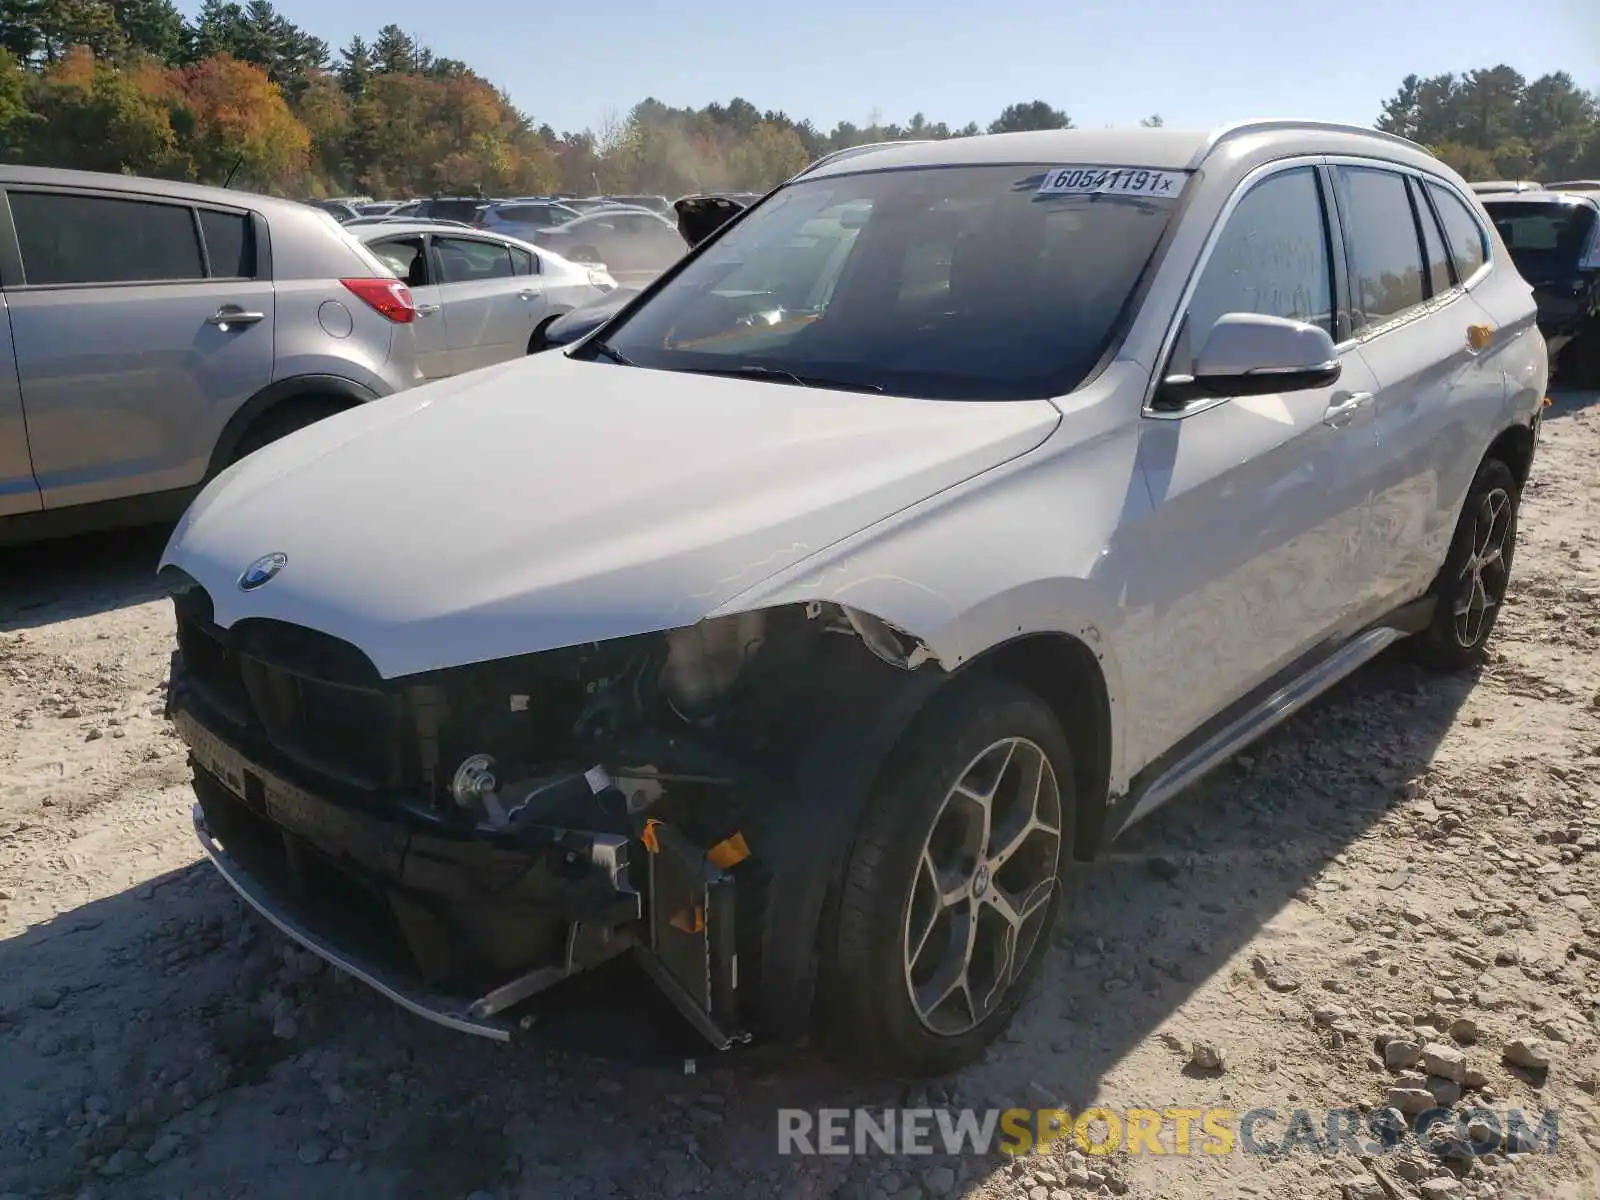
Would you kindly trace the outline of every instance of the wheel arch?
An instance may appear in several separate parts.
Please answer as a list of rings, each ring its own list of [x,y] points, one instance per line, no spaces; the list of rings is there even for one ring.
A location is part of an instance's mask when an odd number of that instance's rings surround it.
[[[1075,856],[1080,862],[1089,859],[1101,843],[1111,777],[1114,734],[1110,693],[1100,658],[1085,641],[1063,632],[1040,632],[1017,637],[973,658],[953,679],[976,670],[1010,680],[1034,693],[1050,708],[1072,748],[1076,821]]]
[[[1503,430],[1490,445],[1484,458],[1497,458],[1508,466],[1516,480],[1519,488],[1525,487],[1531,470],[1536,438],[1530,425],[1518,423]]]
[[[311,374],[291,377],[273,382],[253,395],[230,416],[215,444],[206,470],[206,480],[212,478],[232,461],[235,452],[250,428],[268,413],[287,403],[311,399],[324,400],[342,410],[379,398],[373,389],[345,377],[328,374]]]
[[[569,308],[558,308],[551,311],[537,322],[531,331],[527,346],[527,353],[531,355],[548,347],[548,331],[555,322],[573,310]]]
[[[817,995],[819,952],[835,926],[834,902],[862,812],[897,749],[937,701],[976,678],[1004,678],[1038,695],[1060,723],[1074,755],[1075,856],[1081,858],[1097,849],[1105,820],[1114,741],[1111,691],[1100,658],[1087,641],[1064,632],[1034,632],[1017,636],[970,657],[950,671],[935,661],[915,669],[891,670],[868,695],[853,687],[840,694],[836,740],[815,749],[775,803],[766,807],[759,841],[778,852],[770,874],[774,900],[769,906],[760,959],[760,1006],[767,1029],[781,1037],[799,1037],[809,1028]]]

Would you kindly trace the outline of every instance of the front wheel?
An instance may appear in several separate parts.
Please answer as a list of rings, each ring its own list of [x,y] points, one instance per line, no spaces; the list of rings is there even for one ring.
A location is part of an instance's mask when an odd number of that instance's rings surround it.
[[[1435,583],[1436,610],[1428,628],[1418,635],[1416,647],[1423,662],[1443,670],[1466,670],[1481,661],[1507,592],[1515,546],[1520,488],[1509,466],[1497,458],[1483,461],[1467,495],[1446,562]]]
[[[831,1040],[839,1051],[901,1074],[942,1074],[972,1062],[1004,1031],[1037,973],[1060,898],[1062,865],[1071,858],[1074,802],[1069,744],[1047,705],[1031,692],[1003,680],[979,679],[961,685],[921,718],[890,757],[862,818],[840,885],[834,931],[822,954],[822,1002]]]

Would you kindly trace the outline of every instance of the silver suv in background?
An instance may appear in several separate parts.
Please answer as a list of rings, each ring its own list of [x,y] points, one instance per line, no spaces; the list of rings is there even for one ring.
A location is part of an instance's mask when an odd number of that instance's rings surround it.
[[[94,173],[0,165],[0,360],[0,544],[176,517],[204,482],[243,455],[324,416],[414,384],[414,302],[405,286],[326,212],[297,202],[201,186]]]

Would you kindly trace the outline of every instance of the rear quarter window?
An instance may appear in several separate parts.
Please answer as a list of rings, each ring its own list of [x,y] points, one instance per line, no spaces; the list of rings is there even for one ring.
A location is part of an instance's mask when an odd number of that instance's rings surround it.
[[[200,219],[212,277],[254,279],[257,273],[254,232],[247,214],[225,212],[217,210],[200,209]]]
[[[1458,276],[1465,283],[1488,261],[1488,244],[1487,237],[1478,220],[1461,199],[1447,188],[1431,182],[1428,186],[1443,225],[1446,240],[1456,265]]]

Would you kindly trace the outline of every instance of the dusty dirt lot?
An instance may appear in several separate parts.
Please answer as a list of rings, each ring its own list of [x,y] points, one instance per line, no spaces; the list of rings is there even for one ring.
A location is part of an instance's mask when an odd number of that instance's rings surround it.
[[[855,1082],[808,1058],[753,1059],[695,1076],[543,1051],[504,1050],[438,1030],[337,978],[248,917],[193,846],[184,758],[160,713],[171,617],[149,577],[161,534],[119,535],[0,555],[0,1193],[45,1197],[862,1197],[969,1196],[1065,1200],[1093,1194],[1144,1197],[1599,1197],[1600,843],[1600,395],[1567,395],[1553,409],[1525,507],[1511,603],[1481,678],[1437,678],[1382,660],[1137,831],[1077,886],[1039,989],[1011,1036],[980,1067],[932,1088]],[[1381,1105],[1430,1085],[1447,1102],[1459,1089],[1440,1074],[1467,1078],[1467,1105],[1558,1114],[1556,1150],[1486,1157],[1464,1173],[1423,1155],[1414,1142],[1364,1163],[1351,1153],[1082,1156],[1062,1142],[1048,1158],[779,1158],[776,1108],[853,1104],[1276,1108],[1257,1141],[1281,1141],[1292,1110]],[[1401,1078],[1424,1042],[1453,1044],[1429,1057],[1435,1078]],[[1190,1064],[1197,1040],[1221,1052],[1221,1072]],[[1547,1072],[1504,1061],[1515,1038],[1527,1063],[1548,1054]]]

